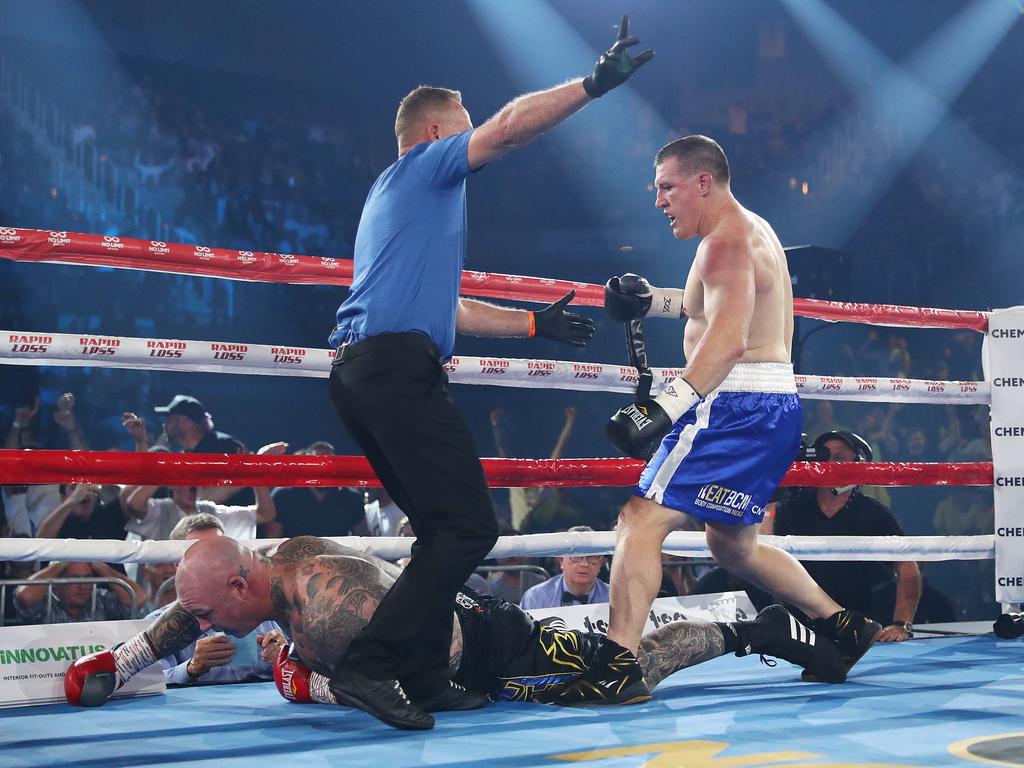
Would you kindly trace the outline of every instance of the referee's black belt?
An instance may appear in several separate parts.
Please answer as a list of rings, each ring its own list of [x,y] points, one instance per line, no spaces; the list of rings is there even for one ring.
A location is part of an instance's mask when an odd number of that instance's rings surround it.
[[[343,364],[368,353],[395,354],[404,354],[421,350],[425,351],[432,357],[439,360],[440,355],[432,340],[423,333],[415,332],[402,332],[400,333],[385,333],[368,337],[357,342],[343,343],[335,351],[332,366]]]

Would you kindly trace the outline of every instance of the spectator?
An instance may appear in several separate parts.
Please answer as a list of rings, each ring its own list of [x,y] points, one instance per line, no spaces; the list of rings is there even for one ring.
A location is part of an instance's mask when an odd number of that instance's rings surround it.
[[[104,563],[54,562],[30,576],[33,581],[43,582],[54,579],[92,577],[119,579],[127,582],[130,591],[119,584],[113,582],[108,589],[89,583],[58,583],[52,587],[53,597],[52,603],[48,599],[49,585],[44,583],[19,586],[14,594],[20,620],[28,624],[115,620],[132,618],[132,594],[138,607],[144,604],[145,594],[141,586]],[[93,606],[93,592],[96,588],[95,602]]]
[[[153,408],[156,413],[165,415],[164,432],[171,443],[187,452],[219,454],[236,454],[248,452],[244,444],[232,435],[215,430],[213,418],[200,401],[189,395],[178,394],[165,406]],[[204,488],[200,491],[200,497],[213,502],[237,506],[253,504],[252,491],[226,486]]]
[[[145,421],[134,413],[130,411],[125,411],[122,415],[122,425],[131,437],[133,441],[133,450],[137,452],[143,452],[148,451],[151,444],[150,436]]]
[[[604,554],[590,556],[566,556],[558,558],[562,573],[527,590],[523,596],[520,604],[524,609],[557,607],[578,604],[607,603],[609,598],[609,587],[607,583],[599,579],[598,575],[606,560]],[[567,532],[593,532],[592,528],[588,526],[572,526]]]
[[[912,636],[912,625],[922,590],[920,571],[916,562],[903,560],[895,564],[867,561],[846,562],[808,561],[803,564],[809,574],[833,599],[882,623],[884,628],[878,639],[884,641],[902,641]],[[856,485],[837,488],[801,488],[789,494],[777,506],[774,518],[766,516],[761,533],[783,535],[832,536],[897,536],[903,533],[897,521],[883,504],[860,494]],[[816,449],[827,449],[829,462],[872,461],[872,448],[855,433],[835,431],[822,434],[813,442]],[[895,570],[896,583],[895,605],[880,605],[879,595],[893,580]]]
[[[204,511],[221,519],[227,535],[238,540],[253,540],[256,536],[256,527],[275,519],[276,511],[269,489],[262,487],[255,488],[256,503],[252,505],[232,506],[217,504],[211,501],[198,499],[198,490],[196,486],[181,486],[172,488],[170,498],[153,498],[159,486],[128,485],[120,491],[120,502],[129,519],[125,529],[146,539],[166,539],[174,527],[183,517]],[[286,450],[287,444],[279,442],[263,446],[256,455],[280,455]]]
[[[64,487],[63,501],[41,523],[37,532],[38,538],[111,539],[125,539],[125,516],[117,499],[107,503],[99,502],[100,486],[81,482]]]
[[[359,528],[361,533],[366,531],[364,520],[363,495],[361,489],[341,488],[314,487],[283,487],[275,489],[272,494],[276,509],[276,520],[267,527],[266,535],[271,538],[290,538],[302,535],[325,537],[350,535],[354,528]],[[335,454],[334,446],[326,441],[316,441],[295,455],[331,456]]]
[[[241,682],[251,680],[273,680],[273,662],[278,647],[287,640],[276,622],[268,621],[243,638],[229,638],[221,632],[209,629],[191,645],[174,655],[161,658],[160,662],[166,683],[179,685]],[[174,540],[194,540],[207,537],[224,535],[224,526],[218,517],[205,513],[197,513],[181,520],[168,537]],[[147,621],[154,622],[168,609],[169,600],[145,617]]]
[[[550,487],[527,488],[523,487],[508,488],[510,508],[510,525],[516,531],[543,530],[567,517],[571,518],[574,510],[569,505],[563,504],[561,489]],[[498,456],[505,459],[511,457],[504,425],[506,415],[502,409],[497,408],[490,411],[490,420]],[[574,427],[576,414],[576,407],[569,406],[564,409],[565,421],[549,457],[553,460],[560,459]]]

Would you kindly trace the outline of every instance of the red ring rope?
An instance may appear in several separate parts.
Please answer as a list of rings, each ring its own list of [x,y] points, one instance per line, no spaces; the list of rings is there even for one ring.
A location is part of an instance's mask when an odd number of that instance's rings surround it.
[[[281,283],[350,285],[352,278],[352,261],[344,259],[243,251],[108,236],[0,227],[0,257],[13,260],[115,267]],[[989,317],[983,312],[825,301],[798,298],[793,300],[796,315],[818,319],[900,326],[966,329],[986,332]],[[463,273],[461,292],[465,295],[547,303],[559,298],[572,288],[576,290],[575,304],[583,306],[603,306],[603,286],[562,280],[467,271]]]
[[[364,457],[344,456],[274,456],[73,451],[22,451],[0,450],[0,476],[6,484],[52,484],[80,482],[157,485],[322,486],[377,487],[381,486]],[[883,486],[943,485],[992,486],[994,468],[990,462],[964,463],[921,463],[891,462],[839,464],[795,462],[781,484],[827,487],[855,484]],[[575,459],[561,460],[483,459],[483,465],[491,487],[553,486],[564,487],[593,486],[629,486],[636,483],[645,464],[630,459]]]

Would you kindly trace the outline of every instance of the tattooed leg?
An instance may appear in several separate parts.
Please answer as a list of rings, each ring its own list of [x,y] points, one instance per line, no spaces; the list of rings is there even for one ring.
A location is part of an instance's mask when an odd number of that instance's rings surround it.
[[[699,664],[724,654],[724,643],[721,630],[713,623],[698,621],[682,621],[669,624],[643,637],[640,644],[639,661],[647,684],[652,690],[667,676],[679,670]]]

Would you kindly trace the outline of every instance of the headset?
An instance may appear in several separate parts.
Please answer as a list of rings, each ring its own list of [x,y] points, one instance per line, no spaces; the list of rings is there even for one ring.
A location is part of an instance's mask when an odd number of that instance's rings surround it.
[[[837,440],[848,446],[855,453],[857,462],[869,462],[873,460],[873,451],[869,443],[856,433],[844,430],[828,431],[818,436],[813,443],[814,455],[814,461],[829,461],[830,453],[824,444],[831,440]],[[844,486],[829,489],[834,497],[852,490],[857,487],[856,483]]]

